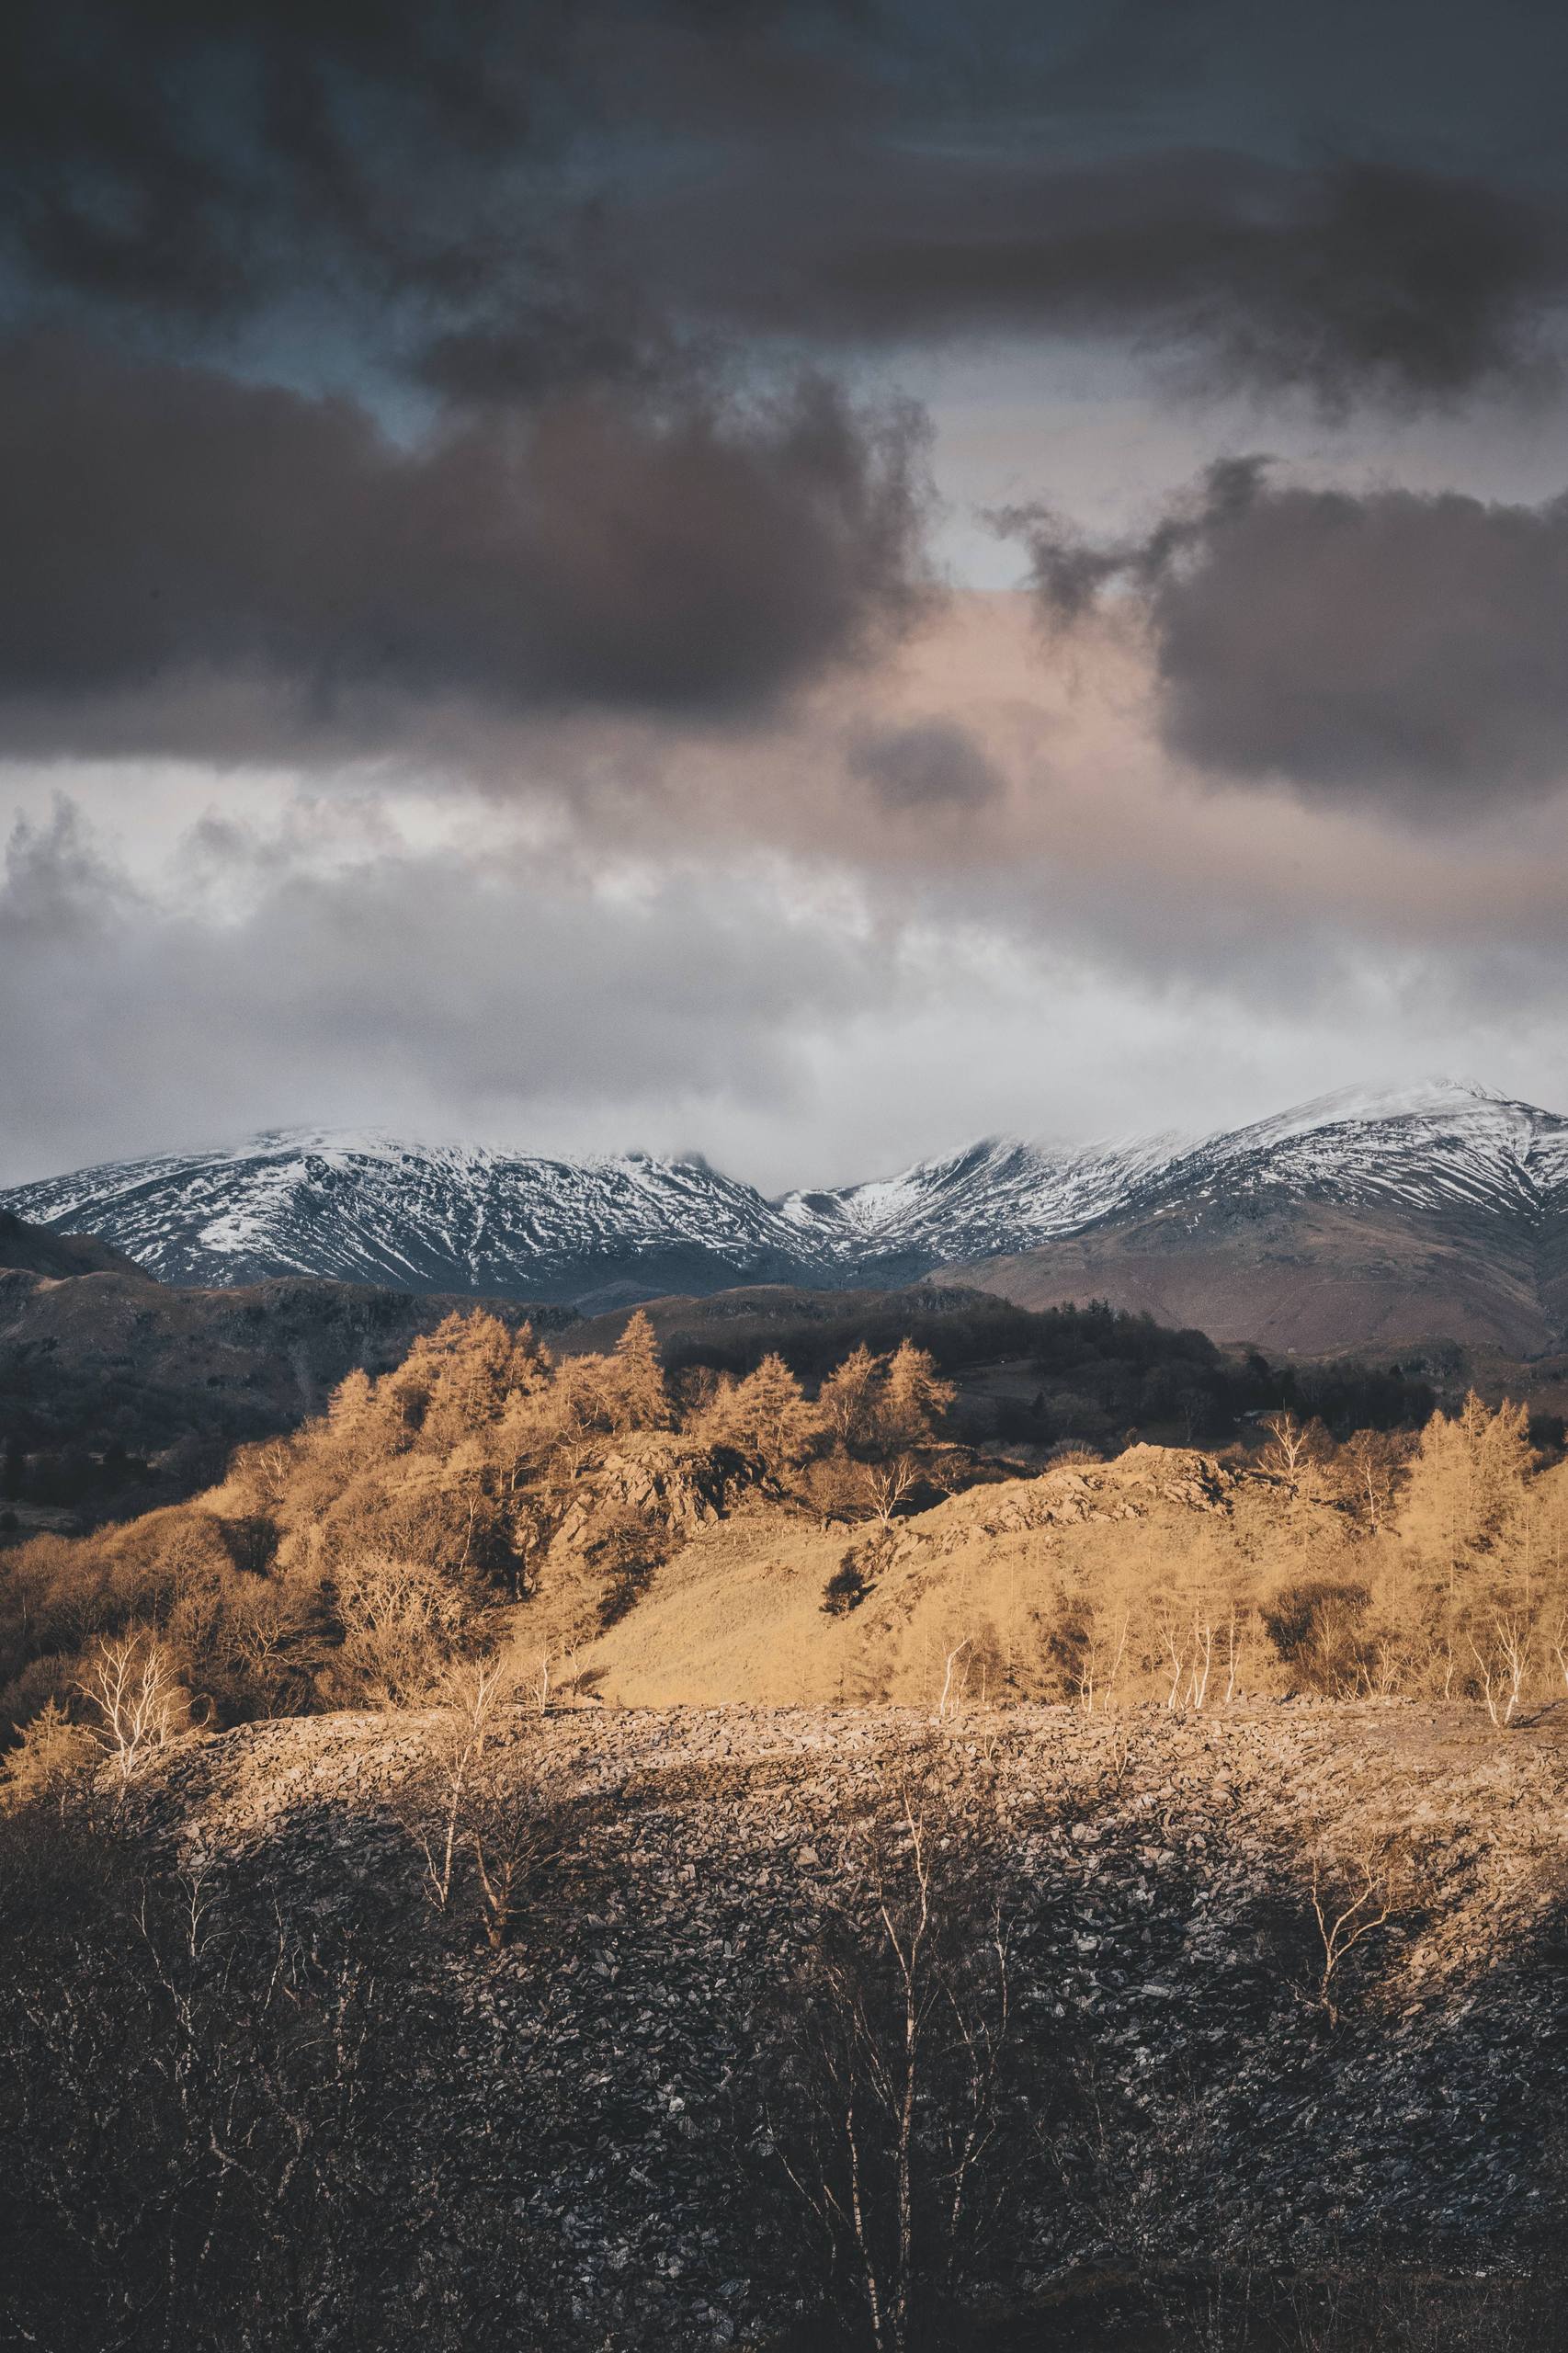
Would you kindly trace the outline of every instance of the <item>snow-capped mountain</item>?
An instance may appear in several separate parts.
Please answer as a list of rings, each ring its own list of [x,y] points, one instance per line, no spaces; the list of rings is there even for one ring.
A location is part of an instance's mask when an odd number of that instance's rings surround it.
[[[990,1259],[972,1278],[1031,1308],[1095,1296],[1224,1338],[1306,1352],[1454,1340],[1529,1356],[1568,1346],[1568,1120],[1467,1082],[1441,1079],[1381,1093],[1347,1090],[1176,1151],[1131,1181],[1113,1208],[1073,1233]]]
[[[427,1146],[373,1133],[297,1131],[263,1135],[234,1148],[99,1167],[12,1190],[0,1202],[35,1225],[98,1234],[165,1280],[218,1286],[300,1273],[435,1290],[606,1303],[674,1290],[702,1292],[750,1282],[827,1285],[911,1280],[937,1268],[1006,1261],[1072,1268],[1081,1296],[1097,1246],[1115,1254],[1135,1232],[1142,1249],[1168,1256],[1197,1237],[1249,1233],[1288,1211],[1448,1219],[1527,1241],[1554,1233],[1568,1217],[1568,1120],[1463,1082],[1438,1079],[1397,1091],[1333,1095],[1245,1128],[1200,1139],[1163,1136],[1074,1151],[998,1138],[881,1181],[792,1193],[777,1201],[701,1163],[641,1155],[574,1161],[472,1146]]]
[[[745,1281],[800,1279],[801,1246],[793,1230],[759,1192],[700,1165],[637,1155],[579,1161],[517,1155],[479,1146],[429,1146],[372,1133],[293,1131],[261,1135],[232,1149],[104,1166],[24,1188],[5,1198],[30,1222],[121,1237],[117,1244],[165,1281],[224,1285],[298,1273],[414,1289],[550,1299],[590,1295],[619,1286],[646,1294]]]
[[[824,1284],[915,1279],[940,1265],[1030,1246],[1093,1222],[1169,1161],[1172,1139],[1073,1153],[998,1139],[877,1183],[790,1194],[777,1201],[698,1161],[666,1161],[645,1155],[579,1160],[514,1154],[481,1146],[428,1146],[370,1132],[294,1131],[259,1136],[230,1150],[114,1164],[20,1188],[2,1198],[30,1223],[108,1237],[162,1280],[222,1286],[290,1273],[413,1288],[577,1301],[768,1281]]]
[[[812,1251],[846,1267],[907,1260],[912,1270],[1019,1250],[1081,1229],[1121,1205],[1140,1184],[1153,1180],[1182,1149],[1182,1139],[1167,1135],[1067,1151],[1006,1138],[986,1140],[960,1154],[918,1164],[897,1177],[835,1189],[788,1194],[778,1211]]]
[[[1471,1083],[1437,1078],[1409,1088],[1374,1094],[1354,1089],[1331,1094],[1260,1122],[1210,1140],[1176,1156],[1128,1196],[1189,1195],[1210,1182],[1233,1199],[1278,1193],[1349,1203],[1379,1200],[1427,1208],[1464,1206],[1480,1211],[1544,1216],[1562,1205],[1568,1180],[1568,1120]]]

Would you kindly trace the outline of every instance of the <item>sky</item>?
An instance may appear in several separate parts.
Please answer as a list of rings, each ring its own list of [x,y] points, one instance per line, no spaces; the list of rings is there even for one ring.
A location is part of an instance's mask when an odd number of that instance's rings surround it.
[[[991,1131],[1068,1141],[1234,1123],[1330,1088],[1451,1073],[1568,1108],[1568,15],[1536,0],[1369,0],[1268,10],[1237,0],[17,0],[0,53],[0,1183],[296,1124],[485,1140],[539,1152],[694,1152],[769,1189],[878,1176]]]

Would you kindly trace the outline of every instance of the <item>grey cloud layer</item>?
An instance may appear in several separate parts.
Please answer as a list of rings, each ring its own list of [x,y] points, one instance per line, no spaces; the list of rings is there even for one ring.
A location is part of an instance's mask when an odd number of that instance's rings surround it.
[[[1193,842],[1154,801],[1126,792],[1113,830],[1088,834],[1064,811],[1055,863],[1007,861],[925,885],[856,893],[822,861],[646,863],[613,891],[596,887],[585,848],[544,858],[492,829],[461,847],[417,846],[391,833],[204,824],[190,858],[134,881],[66,810],[13,837],[0,896],[0,1085],[7,1108],[0,1174],[17,1180],[99,1158],[302,1120],[487,1135],[551,1149],[701,1148],[767,1185],[868,1175],[1000,1126],[1078,1136],[1255,1112],[1349,1076],[1459,1062],[1553,1101],[1568,1075],[1552,1017],[1568,971],[1560,881],[1541,856],[1431,849],[1394,866],[1345,820],[1291,811],[1286,839],[1256,811],[1240,826],[1206,809]]]
[[[608,899],[519,855],[415,851],[396,842],[335,870],[225,827],[207,830],[206,865],[242,892],[242,906],[211,904],[192,883],[174,902],[132,881],[63,804],[51,822],[15,832],[0,881],[0,996],[7,1007],[0,1061],[7,1109],[5,1157],[41,1169],[182,1137],[244,1133],[267,1123],[381,1121],[494,1132],[540,1112],[561,1132],[610,1106],[611,1140],[623,1148],[677,1107],[689,1107],[693,1142],[709,1123],[764,1103],[775,1120],[800,1108],[801,1037],[884,999],[892,983],[855,938],[790,920],[759,885],[676,870],[631,899]]]
[[[1051,619],[1071,624],[1118,588],[1137,599],[1152,633],[1162,733],[1168,746],[1207,769],[1250,780],[1287,779],[1312,795],[1460,813],[1560,790],[1568,771],[1568,495],[1535,508],[1388,488],[1354,494],[1278,483],[1260,460],[1235,460],[1212,470],[1198,496],[1179,504],[1143,539],[1106,547],[1085,542],[1043,513],[1004,518],[1028,541],[1040,598]]]
[[[1449,400],[1490,380],[1525,380],[1552,372],[1540,322],[1568,293],[1568,234],[1546,208],[1474,181],[1367,160],[1301,169],[1226,153],[1140,153],[1064,167],[1028,153],[926,153],[835,142],[812,158],[798,198],[784,200],[776,158],[740,166],[722,216],[687,200],[653,218],[660,237],[686,260],[695,297],[722,315],[846,338],[958,336],[1003,329],[1131,335],[1189,361],[1208,386],[1301,392],[1331,412],[1362,396],[1410,405]]]

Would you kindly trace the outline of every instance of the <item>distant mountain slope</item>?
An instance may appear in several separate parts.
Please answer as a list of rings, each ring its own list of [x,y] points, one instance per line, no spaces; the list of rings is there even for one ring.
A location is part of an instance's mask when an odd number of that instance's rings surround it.
[[[469,1299],[301,1278],[207,1290],[163,1285],[103,1249],[106,1265],[61,1275],[6,1264],[0,1233],[0,1456],[18,1449],[32,1468],[28,1488],[93,1520],[176,1499],[214,1478],[233,1445],[294,1428],[305,1415],[323,1410],[335,1386],[354,1368],[380,1373],[401,1362],[414,1340]],[[108,1447],[156,1469],[119,1485],[90,1476],[92,1460]],[[529,1317],[553,1335],[571,1309],[486,1302],[514,1324]]]
[[[1035,1308],[1094,1295],[1172,1323],[1195,1323],[1218,1339],[1250,1339],[1267,1348],[1309,1351],[1444,1338],[1527,1355],[1562,1346],[1568,1336],[1568,1120],[1463,1083],[1443,1081],[1389,1096],[1336,1095],[1192,1148],[1133,1185],[1115,1208],[1077,1233],[1022,1252],[1001,1254],[969,1270],[970,1279]]]
[[[701,1294],[744,1284],[898,1285],[948,1268],[1028,1304],[1099,1295],[1226,1336],[1309,1349],[1443,1336],[1533,1352],[1568,1339],[1568,1120],[1462,1082],[1441,1080],[1381,1095],[1335,1095],[1241,1130],[1199,1140],[1166,1136],[1074,1151],[998,1138],[878,1182],[768,1198],[701,1163],[634,1156],[578,1161],[318,1131],[266,1135],[231,1150],[114,1165],[13,1190],[0,1204],[49,1229],[87,1229],[175,1283],[226,1285],[306,1275],[437,1291],[569,1302],[594,1312],[670,1292]]]
[[[54,1279],[97,1272],[114,1272],[135,1278],[143,1272],[129,1256],[94,1236],[59,1232],[27,1222],[10,1211],[0,1208],[0,1269],[18,1270]]]

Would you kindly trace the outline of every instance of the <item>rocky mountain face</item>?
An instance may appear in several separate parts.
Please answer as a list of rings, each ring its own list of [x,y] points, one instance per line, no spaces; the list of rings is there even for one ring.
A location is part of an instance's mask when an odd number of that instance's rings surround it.
[[[276,1967],[277,1928],[306,1921],[313,1951],[341,1950],[390,1994],[370,2023],[349,2143],[317,2135],[312,2163],[371,2165],[385,2119],[396,2120],[374,2188],[389,2311],[506,2312],[517,2340],[617,2349],[820,2342],[820,2299],[848,2295],[785,2170],[844,2129],[811,2066],[810,2028],[835,2020],[823,1952],[877,1949],[879,1902],[900,1925],[911,1895],[904,1803],[953,1859],[975,1858],[1005,1932],[1008,2025],[988,2193],[1006,2226],[964,2258],[960,2297],[990,2316],[965,2342],[1015,2345],[1025,2314],[1054,2342],[1101,2343],[1076,2295],[1164,2279],[1423,2264],[1500,2280],[1559,2224],[1540,2086],[1562,2063],[1561,1891],[1564,1750],[1548,1726],[1499,1740],[1471,1711],[1300,1705],[1114,1719],[1033,1707],[943,1722],[898,1710],[574,1711],[511,1721],[485,1750],[485,1772],[516,1807],[548,1804],[554,1827],[498,1945],[466,1864],[438,1914],[421,1900],[413,1827],[442,1799],[442,1720],[371,1714],[250,1726],[176,1753],[136,1801],[150,1850],[197,1861],[218,1929],[239,1902],[262,1917],[267,1943],[213,1942],[232,1977]],[[1325,2007],[1312,1859],[1355,1888],[1369,1871],[1389,1919],[1346,1958]],[[430,2220],[432,2185],[464,2185],[460,2261]],[[920,2130],[936,2132],[970,2079],[931,2076]],[[962,2016],[994,2021],[994,1993],[982,1977],[955,1981]],[[936,1879],[936,1934],[965,1882]],[[1189,2341],[1153,2325],[1136,2343]]]
[[[913,1279],[941,1265],[1074,1231],[1116,1205],[1136,1176],[1159,1165],[1167,1147],[1160,1143],[1068,1154],[1003,1139],[913,1169],[894,1180],[769,1199],[699,1162],[667,1162],[645,1155],[584,1161],[516,1155],[479,1146],[426,1146],[374,1135],[308,1132],[263,1136],[233,1150],[110,1165],[17,1189],[2,1198],[14,1212],[42,1227],[105,1235],[163,1281],[207,1286],[301,1275],[490,1296],[526,1296],[608,1308],[642,1297],[706,1292],[741,1283],[857,1284]]]
[[[1007,1138],[983,1140],[958,1154],[920,1163],[899,1176],[835,1189],[794,1192],[776,1205],[822,1277],[834,1273],[858,1282],[870,1268],[890,1279],[910,1279],[941,1267],[1074,1233],[1104,1217],[1169,1163],[1179,1143],[1172,1136],[1154,1137],[1069,1150]]]
[[[1303,1350],[1446,1337],[1536,1353],[1568,1340],[1568,1120],[1460,1082],[1435,1081],[1400,1093],[1332,1096],[1244,1129],[1196,1141],[1167,1136],[1074,1151],[1001,1138],[881,1181],[768,1198],[702,1164],[645,1157],[574,1161],[324,1131],[267,1135],[233,1150],[106,1166],[12,1190],[0,1205],[54,1232],[91,1232],[174,1283],[223,1285],[303,1275],[429,1290],[570,1302],[590,1311],[676,1291],[699,1295],[749,1282],[837,1286],[899,1283],[952,1267],[1030,1306],[1097,1295],[1227,1337]]]
[[[108,1235],[164,1281],[213,1286],[297,1274],[475,1295],[568,1299],[601,1293],[634,1296],[718,1288],[718,1279],[794,1279],[801,1256],[787,1225],[761,1195],[703,1166],[637,1157],[581,1163],[510,1155],[480,1147],[427,1147],[369,1135],[294,1133],[261,1137],[228,1152],[161,1158],[88,1171],[9,1194],[6,1203],[34,1222]]]

